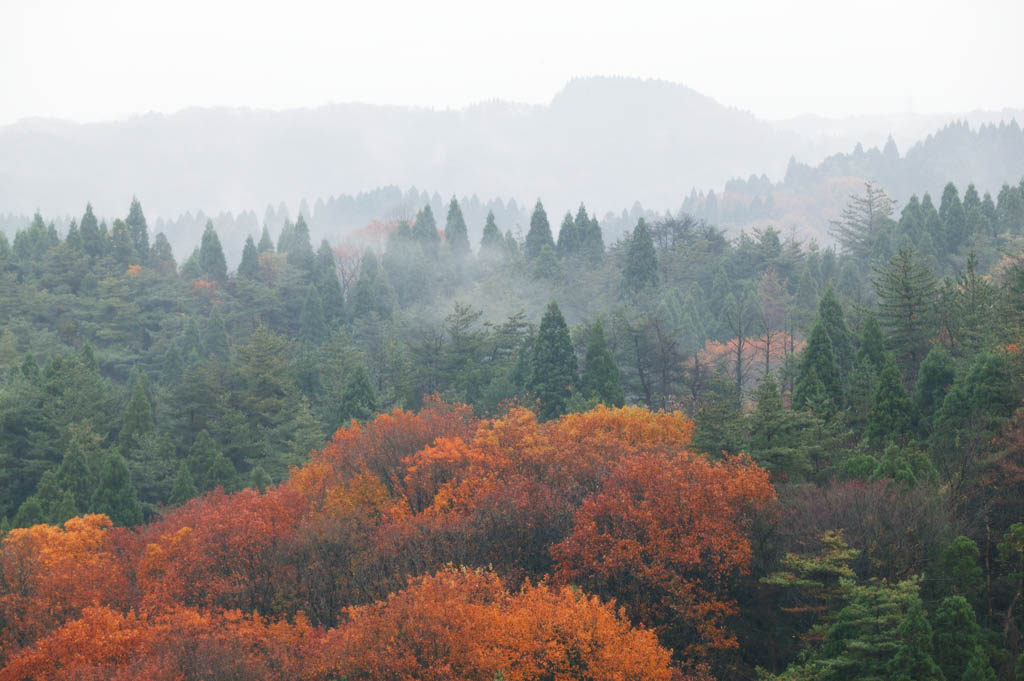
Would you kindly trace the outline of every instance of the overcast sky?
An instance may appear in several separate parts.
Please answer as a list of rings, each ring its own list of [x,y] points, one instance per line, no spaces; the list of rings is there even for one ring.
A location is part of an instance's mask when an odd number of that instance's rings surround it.
[[[278,109],[351,101],[446,108],[494,98],[544,104],[574,75],[618,75],[657,78],[683,83],[716,99],[766,118],[783,118],[809,112],[834,117],[852,114],[913,111],[927,113],[1024,106],[1024,3],[1020,0],[970,0],[954,3],[926,0],[811,0],[605,1],[421,1],[361,0],[356,2],[169,0],[0,0],[0,125],[33,115],[92,122],[151,111],[172,112],[188,106],[230,105]]]

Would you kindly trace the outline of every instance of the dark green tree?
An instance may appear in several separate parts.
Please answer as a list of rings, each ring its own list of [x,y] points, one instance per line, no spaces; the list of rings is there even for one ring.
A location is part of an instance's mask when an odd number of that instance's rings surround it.
[[[949,182],[945,187],[940,201],[939,216],[943,227],[945,252],[949,254],[957,253],[965,244],[967,239],[965,214],[957,189],[953,183]]]
[[[880,446],[894,440],[897,444],[904,444],[909,436],[911,427],[914,422],[913,404],[903,383],[902,378],[894,361],[890,359],[879,375],[873,406],[868,418],[866,435],[872,443]]]
[[[450,202],[446,221],[445,232],[445,241],[454,254],[460,257],[467,255],[470,251],[470,247],[467,227],[460,206],[454,195]]]
[[[822,413],[831,413],[842,404],[842,391],[838,369],[830,339],[823,323],[819,320],[814,326],[807,344],[800,356],[792,406],[796,409],[809,409]],[[818,405],[817,403],[822,397],[832,404]],[[824,390],[823,394],[818,394],[818,390]]]
[[[621,382],[621,376],[617,365],[607,344],[601,320],[598,320],[590,327],[581,381],[581,390],[585,398],[594,399],[608,406],[618,407],[623,405],[625,397]]]
[[[480,245],[480,255],[492,258],[499,256],[503,251],[504,241],[500,231],[495,222],[493,211],[489,211],[486,220]]]
[[[417,215],[412,228],[411,235],[414,241],[420,244],[427,252],[431,253],[436,252],[440,241],[435,219],[431,208],[428,203]]]
[[[98,223],[90,202],[87,206],[79,225],[79,229],[84,250],[90,256],[97,257],[104,254],[104,245]]]
[[[955,378],[955,368],[952,360],[942,343],[935,343],[922,362],[914,392],[914,400],[918,421],[918,430],[921,435],[927,437],[933,431],[935,414],[941,405]]]
[[[634,295],[649,286],[656,286],[658,282],[658,266],[656,253],[651,235],[645,221],[641,218],[635,228],[630,239],[623,274],[623,290]]]
[[[286,254],[288,263],[306,273],[311,273],[313,268],[314,254],[311,243],[309,228],[302,214],[300,213],[294,226]]]
[[[225,322],[217,307],[214,307],[207,322],[204,335],[206,353],[211,357],[226,363],[230,358],[230,342]]]
[[[876,277],[873,282],[878,299],[879,322],[887,334],[886,346],[895,356],[897,362],[908,381],[913,382],[916,378],[918,367],[928,349],[929,341],[935,334],[935,312],[934,307],[937,291],[934,273],[920,261],[912,249],[902,249],[884,266],[875,270]]]
[[[154,427],[153,414],[153,407],[146,392],[148,382],[143,372],[137,379],[127,406],[124,413],[123,423],[120,431],[119,440],[124,451],[128,451],[138,446],[141,438],[152,431]]]
[[[566,413],[573,391],[578,386],[577,361],[572,345],[568,328],[557,304],[552,300],[543,316],[533,350],[530,390],[536,395],[540,405],[540,417],[545,420],[553,419]]]
[[[865,319],[857,355],[858,360],[868,361],[876,372],[880,372],[886,364],[886,352],[881,330],[876,317],[869,312]]]
[[[549,247],[554,251],[556,247],[545,210],[539,198],[531,215],[530,226],[525,242],[525,255],[528,260],[533,260],[538,257],[545,246]]]
[[[363,364],[357,364],[351,372],[347,381],[339,403],[337,421],[336,425],[340,426],[345,425],[353,419],[360,421],[367,421],[376,415],[378,407],[376,397],[368,374]]]
[[[275,246],[266,224],[264,224],[262,231],[260,240],[257,247],[258,254],[261,255],[267,252],[275,253]]]
[[[198,257],[198,267],[202,276],[208,280],[219,282],[227,281],[227,265],[221,243],[215,230],[212,221],[208,221],[203,233]]]
[[[117,525],[134,526],[144,521],[142,512],[127,464],[122,456],[114,449],[106,454],[97,477],[97,485],[90,506],[90,511],[107,515]]]
[[[853,366],[854,354],[851,339],[851,334],[847,327],[843,310],[835,295],[834,289],[830,283],[819,303],[818,314],[821,322],[832,343],[833,352],[839,372],[841,384],[845,385]]]
[[[199,492],[195,484],[189,465],[183,460],[179,466],[170,494],[167,500],[168,504],[172,506],[178,506],[197,496]]]
[[[980,631],[976,621],[975,611],[963,596],[948,596],[941,601],[934,615],[933,636],[934,658],[948,681],[954,681],[964,678],[964,673],[974,648],[978,644]]]
[[[576,224],[571,213],[567,212],[560,227],[557,242],[557,253],[562,258],[566,258],[573,255],[577,252],[580,240],[580,236],[576,228]]]
[[[137,259],[137,264],[146,264],[150,253],[148,226],[139,201],[133,196],[130,206],[129,214],[125,221],[133,248]]]
[[[301,340],[314,345],[319,345],[328,337],[328,328],[319,292],[312,283],[307,290],[307,294],[302,306],[299,318],[299,336]]]
[[[172,248],[169,243],[165,234],[161,232],[156,235],[149,258],[150,266],[158,273],[165,276],[175,276],[177,273],[177,263],[174,257]]]
[[[237,271],[237,275],[241,278],[252,279],[256,279],[259,273],[260,266],[259,259],[259,253],[251,235],[246,240],[243,250],[240,264]]]
[[[932,657],[932,631],[920,599],[912,599],[902,622],[896,632],[899,640],[899,647],[888,666],[889,678],[893,681],[945,681],[942,671]]]
[[[317,251],[313,274],[313,282],[319,293],[323,306],[325,319],[329,327],[335,326],[344,320],[345,311],[344,297],[338,275],[337,267],[333,251],[325,238],[321,243]]]

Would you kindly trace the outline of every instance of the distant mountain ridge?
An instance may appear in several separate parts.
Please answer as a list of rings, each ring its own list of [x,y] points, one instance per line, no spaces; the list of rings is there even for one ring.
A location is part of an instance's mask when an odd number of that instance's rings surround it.
[[[576,208],[581,201],[599,215],[639,204],[654,211],[677,210],[692,189],[723,187],[731,178],[762,174],[773,182],[783,179],[791,157],[810,164],[852,147],[850,134],[866,144],[886,137],[885,122],[891,119],[900,130],[896,140],[905,147],[918,140],[899,136],[934,117],[859,117],[836,122],[816,117],[772,122],[724,105],[683,85],[657,80],[597,77],[573,79],[544,107],[491,100],[455,111],[348,103],[284,111],[189,108],[173,114],[146,114],[115,122],[84,124],[35,119],[0,128],[0,214],[29,215],[38,209],[48,218],[80,215],[89,201],[99,215],[121,216],[133,194],[140,199],[149,217],[173,222],[186,215],[255,212],[284,201],[295,215],[302,200],[329,202],[331,197],[353,196],[387,187],[420,188],[443,197],[503,197],[523,211],[540,196],[553,216]],[[323,216],[340,216],[337,223],[320,225],[333,234],[361,227],[350,221],[363,214],[326,211]],[[989,121],[1000,114],[977,112],[967,119]]]

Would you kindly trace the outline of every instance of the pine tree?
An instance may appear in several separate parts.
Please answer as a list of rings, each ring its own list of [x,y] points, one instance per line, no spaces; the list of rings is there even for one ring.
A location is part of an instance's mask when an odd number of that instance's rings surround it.
[[[181,343],[181,351],[183,356],[187,358],[193,354],[199,357],[204,357],[206,353],[200,333],[198,325],[194,318],[190,317],[186,325]]]
[[[629,246],[626,256],[626,262],[623,272],[623,288],[627,293],[635,294],[649,286],[656,286],[658,282],[657,258],[652,238],[645,221],[641,218],[633,232],[629,242]]]
[[[480,245],[480,254],[489,257],[495,257],[501,253],[503,249],[504,241],[500,231],[495,222],[493,211],[489,211],[486,220]]]
[[[259,255],[257,248],[251,235],[246,240],[243,250],[241,260],[237,272],[238,277],[248,279],[256,279],[260,271]]]
[[[87,206],[79,225],[83,248],[88,255],[95,257],[100,256],[104,254],[104,246],[98,223],[90,202]]]
[[[823,323],[819,320],[813,327],[810,338],[800,357],[793,401],[793,409],[803,409],[822,410],[822,413],[830,413],[842,405],[842,390],[839,378],[839,370],[835,358],[831,342]],[[818,405],[816,400],[822,397],[831,404]],[[824,394],[818,394],[818,390],[823,390]]]
[[[886,345],[894,354],[903,374],[912,382],[916,377],[917,369],[928,348],[930,338],[934,336],[935,328],[934,304],[937,291],[934,273],[921,263],[912,249],[902,249],[884,267],[875,269],[876,277],[873,283],[878,298],[879,322],[888,334]]]
[[[328,329],[322,304],[319,293],[315,286],[311,284],[307,290],[307,294],[302,306],[299,318],[300,339],[317,346],[328,337]]]
[[[538,199],[531,217],[530,226],[525,242],[525,255],[528,260],[533,260],[538,257],[545,246],[550,247],[553,251],[556,247],[545,210],[540,200]]]
[[[957,253],[966,243],[966,222],[964,210],[957,189],[953,183],[949,182],[945,187],[940,201],[939,214],[944,233],[943,245],[947,254]]]
[[[621,383],[621,375],[606,341],[601,321],[597,320],[590,329],[581,382],[581,389],[584,397],[594,399],[608,406],[619,407],[623,405],[625,396]]]
[[[835,296],[834,289],[830,283],[819,303],[818,314],[822,324],[831,341],[841,383],[845,384],[853,367],[854,354],[851,342],[851,335],[846,325],[843,309]]]
[[[568,328],[557,304],[552,301],[542,319],[533,350],[530,388],[540,402],[540,417],[545,420],[551,420],[566,413],[573,389],[578,385],[576,357],[573,350]]]
[[[344,297],[342,292],[333,251],[325,238],[321,243],[316,254],[316,258],[313,275],[313,281],[320,295],[324,311],[325,319],[329,327],[335,326],[344,320]]]
[[[889,678],[893,681],[945,681],[941,670],[932,657],[932,630],[919,598],[914,598],[910,603],[903,620],[896,632],[900,643],[895,655],[888,665]]]
[[[876,372],[880,372],[884,367],[886,362],[886,352],[880,327],[876,317],[869,312],[865,320],[857,355],[858,361],[866,361],[872,366]]]
[[[300,213],[293,228],[288,248],[285,252],[287,256],[287,263],[307,273],[312,273],[314,258],[314,253],[312,248],[309,229],[303,215]]]
[[[76,502],[73,494],[67,490],[63,490],[58,502],[54,507],[51,514],[52,522],[55,524],[61,525],[71,518],[76,517],[82,513]]]
[[[99,439],[88,426],[73,429],[68,446],[57,472],[57,480],[61,488],[72,493],[78,510],[85,510],[89,506],[96,483],[91,461],[98,463]]]
[[[125,221],[138,264],[146,264],[150,251],[148,228],[147,223],[140,202],[133,196],[132,201],[130,205],[129,214]]]
[[[446,221],[445,232],[445,241],[454,254],[460,257],[467,255],[470,251],[470,246],[468,238],[468,230],[459,204],[454,195],[450,202]]]
[[[210,474],[218,457],[223,455],[220,449],[208,431],[204,429],[198,433],[189,451],[188,461],[197,487],[201,492],[209,491],[215,486],[211,483]]]
[[[567,212],[560,227],[557,242],[557,254],[563,259],[574,255],[578,248],[580,237],[576,228],[576,224],[571,213]]]
[[[127,464],[122,456],[117,451],[109,451],[104,459],[97,478],[97,486],[90,505],[90,511],[107,515],[117,525],[133,526],[140,524],[143,520],[142,512]]]
[[[338,412],[338,425],[345,425],[353,419],[360,421],[367,421],[376,415],[378,407],[372,384],[363,364],[357,364],[349,376],[340,400]]]
[[[203,480],[205,489],[214,489],[218,487],[229,493],[235,491],[237,486],[237,472],[234,466],[228,458],[224,455],[222,451],[217,451],[211,464]]]
[[[831,222],[830,232],[845,250],[859,260],[866,260],[876,251],[879,239],[893,227],[891,217],[893,210],[892,202],[883,190],[870,182],[866,182],[864,195],[852,195],[849,202],[842,211],[840,220]]]
[[[205,342],[205,350],[209,356],[226,363],[230,358],[230,342],[225,323],[217,307],[214,307],[207,323],[204,336]]]
[[[212,221],[208,221],[203,233],[198,257],[198,268],[201,275],[208,280],[219,282],[227,281],[227,268],[224,253],[219,239],[213,225]]]
[[[273,253],[275,252],[275,246],[266,224],[264,224],[259,242],[257,248],[258,256],[268,252]]]
[[[183,460],[178,469],[170,495],[167,500],[169,505],[174,506],[178,506],[197,496],[199,492],[195,485],[193,477],[188,464]]]
[[[924,436],[930,435],[934,427],[933,420],[955,378],[955,370],[952,359],[941,342],[932,346],[921,365],[914,393],[914,402],[918,419],[918,431]]]
[[[989,661],[989,657],[986,653],[982,645],[979,644],[974,646],[968,659],[961,681],[997,681],[997,676]],[[1018,678],[1021,678],[1018,667]]]
[[[158,273],[165,276],[173,276],[177,275],[177,264],[173,254],[173,250],[164,233],[161,232],[156,235],[149,258],[150,266]]]
[[[867,436],[873,444],[883,445],[891,440],[901,444],[905,442],[910,433],[910,428],[914,420],[913,405],[904,385],[898,368],[891,357],[879,375],[873,406],[868,418]]]
[[[581,236],[582,242],[581,251],[590,263],[595,265],[600,263],[604,257],[605,247],[601,228],[596,218],[592,218],[587,221],[586,227],[577,224],[577,231]]]
[[[259,491],[261,494],[265,492],[267,488],[273,484],[273,481],[263,468],[264,467],[258,465],[253,468],[250,475],[251,481],[251,487]]]
[[[124,452],[137,447],[142,437],[153,430],[154,426],[153,417],[153,408],[146,393],[146,381],[144,372],[137,379],[128,404],[126,408],[122,426],[119,437],[120,444]]]
[[[435,219],[431,208],[428,203],[417,215],[412,228],[411,234],[414,241],[418,243],[429,253],[436,252],[440,241]]]

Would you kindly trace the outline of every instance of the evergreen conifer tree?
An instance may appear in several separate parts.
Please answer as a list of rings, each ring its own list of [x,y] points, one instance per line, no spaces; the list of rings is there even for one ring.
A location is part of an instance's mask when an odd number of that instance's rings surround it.
[[[137,379],[125,412],[122,427],[120,431],[119,440],[122,448],[127,451],[138,446],[141,438],[152,431],[154,427],[152,406],[146,393],[144,373]]]
[[[173,250],[164,233],[161,232],[156,235],[149,258],[150,266],[158,273],[165,276],[173,276],[177,274],[177,264],[173,254]]]
[[[470,247],[467,227],[460,206],[454,195],[450,201],[445,228],[445,241],[456,256],[462,257],[466,255],[470,252]]]
[[[169,506],[179,506],[198,495],[199,492],[195,485],[193,477],[188,464],[183,460],[179,466],[168,501]]]
[[[543,316],[533,350],[530,388],[540,402],[540,415],[543,420],[551,420],[566,413],[573,389],[578,385],[576,356],[573,349],[568,328],[557,304],[552,300]]]
[[[623,272],[623,288],[627,293],[635,294],[649,286],[656,286],[658,282],[657,258],[652,238],[645,221],[641,218],[631,236],[626,257],[626,262]]]
[[[903,620],[896,632],[901,643],[888,666],[889,678],[893,681],[945,681],[941,670],[932,657],[932,630],[919,598],[914,598],[910,603]]]
[[[545,246],[550,247],[553,251],[556,247],[546,213],[540,200],[538,199],[531,217],[530,226],[525,242],[525,255],[528,260],[533,260],[538,257]]]
[[[922,436],[930,435],[934,426],[934,417],[955,379],[955,368],[952,360],[942,343],[935,343],[922,362],[914,392],[914,403],[918,419],[918,429]]]
[[[212,221],[208,221],[203,233],[198,257],[198,268],[201,275],[208,280],[219,282],[227,281],[227,266],[223,250],[219,239],[213,225]]]
[[[822,324],[831,341],[841,383],[845,383],[852,369],[854,356],[851,340],[851,335],[846,325],[842,307],[836,298],[833,286],[829,284],[819,303],[818,314]]]
[[[230,342],[224,320],[217,307],[214,307],[207,322],[204,335],[206,352],[209,356],[217,359],[223,362],[227,362],[230,357]]]
[[[377,412],[378,407],[372,384],[365,368],[362,364],[357,364],[349,376],[340,400],[339,409],[338,425],[345,425],[353,419],[360,421],[365,421],[374,417]]]
[[[411,233],[412,239],[429,253],[436,252],[440,239],[437,228],[435,219],[430,205],[426,204],[422,210],[418,213],[412,227]]]
[[[793,399],[793,409],[803,409],[810,408],[816,411],[820,408],[829,413],[842,405],[842,391],[839,376],[839,371],[833,351],[831,341],[823,323],[819,320],[813,327],[810,338],[800,357]],[[824,398],[830,402],[832,406],[815,404],[816,399]],[[819,384],[824,391],[822,395],[817,394]]]
[[[303,215],[300,213],[293,228],[291,239],[286,252],[287,256],[287,262],[306,273],[312,273],[314,258],[314,253],[312,248],[309,229]]]
[[[556,246],[558,255],[564,259],[576,253],[578,247],[579,237],[576,228],[576,224],[571,213],[567,212],[563,219],[559,232]]]
[[[117,525],[134,526],[144,521],[142,512],[127,464],[122,456],[116,451],[111,450],[106,454],[97,477],[97,486],[90,505],[90,511],[107,515]]]
[[[79,225],[83,248],[88,255],[95,257],[103,255],[104,251],[103,242],[98,223],[90,202],[87,206]]]
[[[261,494],[265,492],[268,487],[274,483],[263,467],[258,465],[253,468],[250,475],[252,488],[258,490]]]
[[[257,247],[258,256],[268,252],[275,253],[275,247],[273,239],[270,235],[269,230],[265,223],[261,233],[261,237]]]
[[[904,385],[898,368],[890,356],[886,365],[880,373],[872,407],[868,420],[866,435],[873,444],[883,445],[891,440],[903,445],[910,433],[910,428],[914,421],[913,405]]]
[[[328,329],[322,304],[318,290],[311,283],[307,290],[307,294],[302,306],[299,319],[299,339],[318,346],[328,336]]]
[[[886,353],[881,330],[876,317],[869,312],[865,320],[857,355],[858,360],[867,362],[879,373],[884,367],[886,362]]]
[[[621,375],[606,341],[601,321],[597,320],[590,329],[581,382],[582,392],[586,398],[596,398],[599,402],[611,407],[621,407],[626,399],[621,383]]]
[[[125,221],[138,264],[146,264],[150,251],[148,227],[141,205],[137,198],[133,197],[130,207],[128,216]]]
[[[501,253],[503,249],[504,241],[500,231],[495,222],[493,211],[489,211],[486,220],[480,245],[480,254],[489,257],[494,257]]]
[[[250,279],[256,279],[259,273],[260,266],[257,248],[251,235],[247,237],[243,250],[241,260],[236,274],[241,278]]]
[[[966,220],[963,206],[960,200],[957,188],[951,181],[945,186],[940,202],[939,215],[945,237],[941,242],[945,249],[944,253],[953,254],[959,251],[966,243]]]
[[[324,310],[325,320],[330,328],[344,320],[344,297],[342,292],[333,251],[325,238],[321,243],[317,251],[313,279],[319,293]]]

